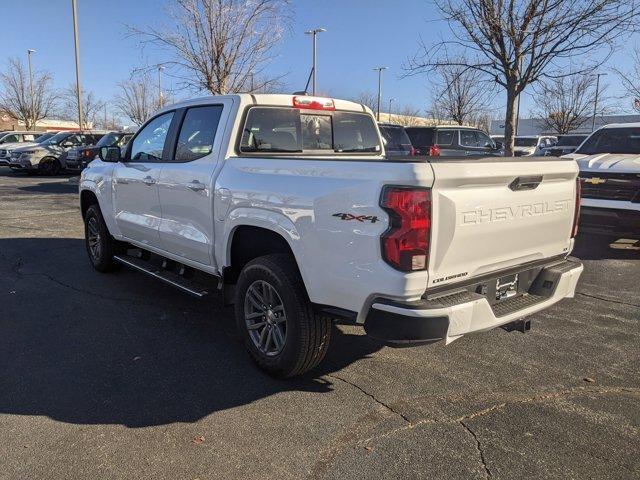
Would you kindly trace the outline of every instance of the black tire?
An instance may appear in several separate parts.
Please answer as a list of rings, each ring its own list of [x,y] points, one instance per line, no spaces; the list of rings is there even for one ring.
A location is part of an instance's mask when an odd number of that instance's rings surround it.
[[[283,378],[300,375],[316,367],[324,358],[330,343],[332,328],[332,319],[314,313],[295,262],[288,254],[273,254],[260,257],[248,263],[241,272],[236,287],[235,312],[238,329],[251,356],[258,366],[272,376]],[[265,353],[255,342],[256,333],[250,333],[248,324],[245,318],[246,301],[250,302],[247,296],[250,287],[267,283],[276,293],[283,306],[282,314],[286,317],[285,328],[284,345],[278,353],[270,352]],[[263,316],[254,321],[267,324],[267,312]],[[255,303],[250,303],[249,309],[255,309]],[[278,325],[272,325],[268,328],[276,329]],[[249,315],[255,315],[260,312],[254,312]],[[269,315],[274,315],[269,308]]]
[[[54,176],[59,174],[62,168],[59,160],[53,157],[46,157],[41,160],[39,165],[39,169],[40,173],[46,176]]]
[[[118,266],[112,257],[118,248],[116,240],[110,235],[98,205],[94,204],[87,209],[84,219],[85,231],[85,244],[88,256],[92,265],[97,271],[105,273],[115,270]],[[95,244],[93,240],[97,240],[97,250]],[[97,231],[97,239],[93,238]]]

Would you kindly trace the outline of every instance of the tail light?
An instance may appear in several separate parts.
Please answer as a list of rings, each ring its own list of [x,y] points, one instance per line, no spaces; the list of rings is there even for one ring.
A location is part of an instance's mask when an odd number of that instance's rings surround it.
[[[390,226],[382,235],[381,242],[383,259],[393,267],[402,271],[417,271],[426,269],[429,251],[431,223],[431,191],[427,189],[388,186],[383,189],[380,205],[389,214]]]
[[[91,150],[84,150],[82,154],[82,156],[87,158],[92,157],[93,157],[93,151]]]
[[[436,157],[440,156],[441,152],[440,148],[438,145],[434,145],[429,147],[429,156]]]
[[[578,177],[576,180],[576,193],[574,210],[574,214],[572,231],[571,238],[575,238],[577,234],[580,214],[581,192],[581,179]]]

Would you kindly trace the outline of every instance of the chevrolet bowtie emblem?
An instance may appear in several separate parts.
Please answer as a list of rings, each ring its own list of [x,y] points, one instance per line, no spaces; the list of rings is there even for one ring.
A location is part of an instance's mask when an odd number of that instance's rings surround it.
[[[595,185],[601,184],[606,182],[606,180],[598,177],[593,177],[589,178],[585,178],[584,180],[584,183],[589,183]]]

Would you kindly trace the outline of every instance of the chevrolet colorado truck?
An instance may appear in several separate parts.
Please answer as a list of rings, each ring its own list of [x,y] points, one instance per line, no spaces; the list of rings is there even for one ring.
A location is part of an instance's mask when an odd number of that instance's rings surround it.
[[[569,256],[573,246],[579,207],[578,167],[573,160],[526,158],[387,157],[372,111],[363,105],[341,100],[308,96],[237,94],[192,100],[163,108],[140,128],[122,153],[118,147],[104,147],[82,173],[79,189],[89,259],[95,269],[104,273],[124,264],[199,297],[218,289],[222,300],[234,304],[236,323],[248,351],[258,365],[273,376],[288,377],[301,374],[321,363],[329,345],[334,320],[356,322],[371,336],[391,345],[419,344],[442,340],[448,343],[466,334],[512,323],[574,294],[583,264]]]
[[[579,175],[582,181],[582,201],[580,227],[583,231],[611,236],[640,239],[640,123],[629,123],[625,124],[610,124],[599,129],[589,136],[575,152],[563,157],[576,160],[580,170]]]

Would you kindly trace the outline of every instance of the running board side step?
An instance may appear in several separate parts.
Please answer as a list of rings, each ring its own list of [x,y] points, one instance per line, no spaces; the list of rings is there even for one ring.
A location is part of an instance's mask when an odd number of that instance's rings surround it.
[[[170,271],[157,268],[151,263],[142,259],[126,255],[114,255],[114,260],[126,266],[155,278],[184,292],[201,299],[210,292],[205,288],[192,282],[178,274]]]

